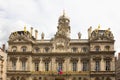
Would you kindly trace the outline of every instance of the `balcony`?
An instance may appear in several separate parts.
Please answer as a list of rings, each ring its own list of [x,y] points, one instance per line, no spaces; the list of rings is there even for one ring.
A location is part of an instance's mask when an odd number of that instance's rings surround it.
[[[29,74],[30,74],[30,71],[26,71],[16,70],[18,71],[14,70],[9,70],[8,69],[7,74],[26,74],[24,75]]]
[[[56,71],[31,71],[31,74],[39,74],[43,75],[56,76],[65,76],[78,75],[89,75],[91,73],[88,71],[73,71],[75,72],[71,71],[64,72],[63,70],[62,74],[58,74],[58,72]]]
[[[91,71],[90,74],[93,75],[115,75],[115,71]]]

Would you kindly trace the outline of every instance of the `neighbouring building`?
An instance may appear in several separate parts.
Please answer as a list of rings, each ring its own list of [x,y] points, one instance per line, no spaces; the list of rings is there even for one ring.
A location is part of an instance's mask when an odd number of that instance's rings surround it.
[[[2,48],[0,48],[0,80],[6,80],[6,68],[7,58],[7,54],[5,50],[5,46],[4,43]]]
[[[118,57],[116,61],[116,80],[120,80],[120,53],[118,53]]]
[[[114,37],[111,31],[110,32],[110,28],[106,30],[101,30],[99,25],[97,29],[93,30],[91,26],[88,30],[88,39],[81,39],[81,34],[79,31],[78,35],[78,39],[71,39],[70,36],[71,30],[70,23],[70,19],[65,16],[65,14],[63,14],[63,15],[59,17],[58,22],[57,31],[54,36],[54,37],[50,39],[46,39],[44,38],[45,34],[43,32],[41,35],[41,39],[38,39],[38,32],[39,31],[35,30],[35,38],[33,35],[33,28],[31,28],[31,31],[27,31],[25,26],[25,29],[21,31],[16,31],[11,33],[9,37],[8,44],[8,49],[7,76],[7,80],[115,80],[115,61],[114,52],[115,54],[114,47],[114,41],[115,43]]]

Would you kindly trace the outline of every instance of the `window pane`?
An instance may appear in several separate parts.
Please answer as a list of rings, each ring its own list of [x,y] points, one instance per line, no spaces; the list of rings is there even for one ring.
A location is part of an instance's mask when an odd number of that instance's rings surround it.
[[[95,47],[96,51],[100,51],[100,46],[97,46]]]
[[[35,63],[35,71],[39,71],[39,63]]]
[[[95,61],[95,71],[100,71],[100,61]]]
[[[25,70],[26,68],[26,64],[23,60],[22,62],[22,70]]]
[[[75,62],[73,62],[73,71],[77,71],[77,63]]]
[[[12,65],[13,70],[16,70],[16,61],[14,61],[13,60]]]
[[[49,63],[47,62],[45,62],[45,71],[49,71]]]
[[[106,61],[106,71],[110,71],[110,61]]]
[[[61,62],[59,63],[58,64],[58,68],[62,70],[62,66],[63,67]]]
[[[87,71],[88,69],[88,63],[89,62],[85,61],[83,63],[83,71]]]

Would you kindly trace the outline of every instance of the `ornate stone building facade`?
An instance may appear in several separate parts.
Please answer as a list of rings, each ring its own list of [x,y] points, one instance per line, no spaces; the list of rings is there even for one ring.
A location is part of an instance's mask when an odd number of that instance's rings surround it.
[[[37,38],[38,31],[36,29],[35,33],[35,37],[32,36],[33,31],[32,27],[30,32],[25,30],[21,31],[12,32],[9,38],[8,45],[9,43],[8,53],[8,57],[7,80],[115,80],[115,61],[114,52],[115,54],[114,47],[114,37],[110,29],[106,30],[101,30],[98,28],[94,30],[93,31],[91,26],[88,30],[88,39],[81,39],[81,33],[78,33],[78,39],[71,39],[70,36],[71,29],[70,24],[70,19],[65,16],[65,14],[63,14],[63,15],[59,17],[58,22],[57,31],[55,35],[52,39],[44,39],[44,33],[41,34],[41,38],[39,41]]]

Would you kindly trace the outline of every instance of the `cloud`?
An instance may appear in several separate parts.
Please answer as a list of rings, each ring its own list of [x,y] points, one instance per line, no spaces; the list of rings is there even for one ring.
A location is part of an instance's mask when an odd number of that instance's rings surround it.
[[[120,39],[118,35],[119,33],[120,35],[120,27],[119,29],[120,21],[120,6],[118,0],[113,0],[115,1],[109,0],[75,0],[77,1],[71,0],[16,0],[0,0],[0,34],[2,34],[0,38],[0,45],[4,43],[8,44],[7,43],[8,38],[11,32],[19,30],[23,30],[25,24],[26,26],[27,24],[27,29],[30,30],[30,27],[34,27],[33,28],[38,30],[40,36],[43,31],[45,34],[45,38],[49,39],[54,35],[57,30],[58,19],[61,14],[62,16],[62,11],[65,10],[67,16],[70,17],[71,33],[71,38],[77,38],[77,33],[80,32],[82,33],[82,38],[87,38],[87,29],[91,26],[92,26],[94,30],[99,24],[101,25],[101,29],[106,29],[110,27],[115,37],[116,42],[115,43],[115,49],[118,53],[120,50],[120,45],[119,43]]]

